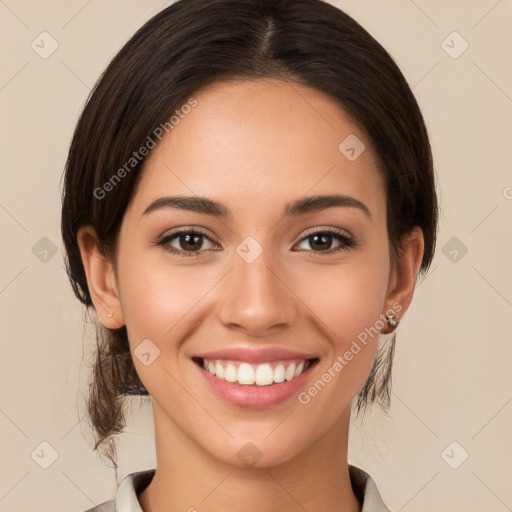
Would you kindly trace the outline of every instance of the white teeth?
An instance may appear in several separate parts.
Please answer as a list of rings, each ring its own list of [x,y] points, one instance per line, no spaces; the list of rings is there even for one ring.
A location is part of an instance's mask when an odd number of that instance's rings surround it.
[[[213,375],[228,382],[237,382],[243,385],[250,385],[267,386],[276,383],[281,383],[285,381],[289,381],[301,375],[309,366],[309,361],[300,361],[297,365],[294,361],[290,363],[279,363],[273,369],[270,363],[265,363],[254,365],[244,362],[240,363],[217,360],[209,360],[203,359],[203,368]]]
[[[299,376],[302,372],[304,368],[304,362],[301,362],[296,368],[294,374],[295,377]]]
[[[257,367],[255,379],[256,384],[260,386],[264,386],[272,384],[274,377],[273,371],[269,364],[262,364]]]
[[[248,385],[254,384],[255,380],[255,373],[251,365],[247,363],[241,363],[238,369],[238,383]]]
[[[237,375],[237,370],[235,366],[231,364],[228,364],[225,371],[224,380],[228,381],[229,382],[233,382],[237,381],[238,376]]]
[[[285,370],[284,365],[280,364],[274,369],[274,382],[279,383],[284,381],[285,379]]]
[[[215,367],[215,375],[222,379],[224,378],[225,372],[224,368],[217,360]]]
[[[285,374],[285,379],[288,381],[292,380],[295,375],[295,363],[293,363],[286,369]]]

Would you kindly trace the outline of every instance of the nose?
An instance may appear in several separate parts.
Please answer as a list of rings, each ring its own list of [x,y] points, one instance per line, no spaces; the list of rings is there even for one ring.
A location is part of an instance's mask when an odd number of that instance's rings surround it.
[[[234,329],[247,336],[262,337],[272,334],[278,329],[292,326],[298,319],[299,300],[293,292],[293,286],[286,282],[288,274],[270,258],[270,251],[264,251],[257,259],[249,263],[235,253],[232,269],[223,281],[222,297],[218,312],[219,319],[227,328]]]

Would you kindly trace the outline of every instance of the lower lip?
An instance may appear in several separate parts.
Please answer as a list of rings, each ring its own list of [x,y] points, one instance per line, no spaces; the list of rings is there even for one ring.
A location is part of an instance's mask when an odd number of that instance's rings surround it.
[[[312,369],[317,363],[311,363],[309,367],[298,376],[291,380],[266,386],[246,385],[242,385],[236,382],[232,383],[216,377],[194,362],[193,362],[206,382],[217,395],[234,406],[256,409],[264,409],[279,405],[298,393],[304,386]]]

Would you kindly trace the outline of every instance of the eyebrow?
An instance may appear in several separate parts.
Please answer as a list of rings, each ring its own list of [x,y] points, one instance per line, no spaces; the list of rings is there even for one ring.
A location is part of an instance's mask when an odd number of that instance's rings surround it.
[[[164,196],[153,201],[143,212],[142,216],[147,215],[153,212],[161,209],[172,208],[195,212],[222,218],[233,218],[233,213],[223,204],[205,197],[195,196]],[[287,217],[301,215],[312,212],[335,207],[342,207],[355,208],[361,210],[368,218],[372,218],[370,211],[364,203],[350,196],[335,194],[331,195],[319,195],[306,197],[286,204],[284,208],[283,215]]]

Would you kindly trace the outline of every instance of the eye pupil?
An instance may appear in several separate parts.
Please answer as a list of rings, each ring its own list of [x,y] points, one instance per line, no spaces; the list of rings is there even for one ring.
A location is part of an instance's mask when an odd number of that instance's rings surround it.
[[[332,240],[332,235],[326,234],[316,234],[309,237],[313,242],[313,243],[309,242],[312,248],[318,247],[316,248],[325,249],[326,247],[328,249],[331,244]],[[319,238],[321,241],[319,244],[317,241]],[[327,247],[326,246],[325,244],[327,244]]]
[[[200,248],[201,244],[199,244],[198,248],[193,246],[198,244],[196,243],[201,239],[202,235],[192,234],[187,234],[180,237],[181,239],[185,239],[186,241],[186,245],[180,243],[180,246],[184,249],[196,249]]]

